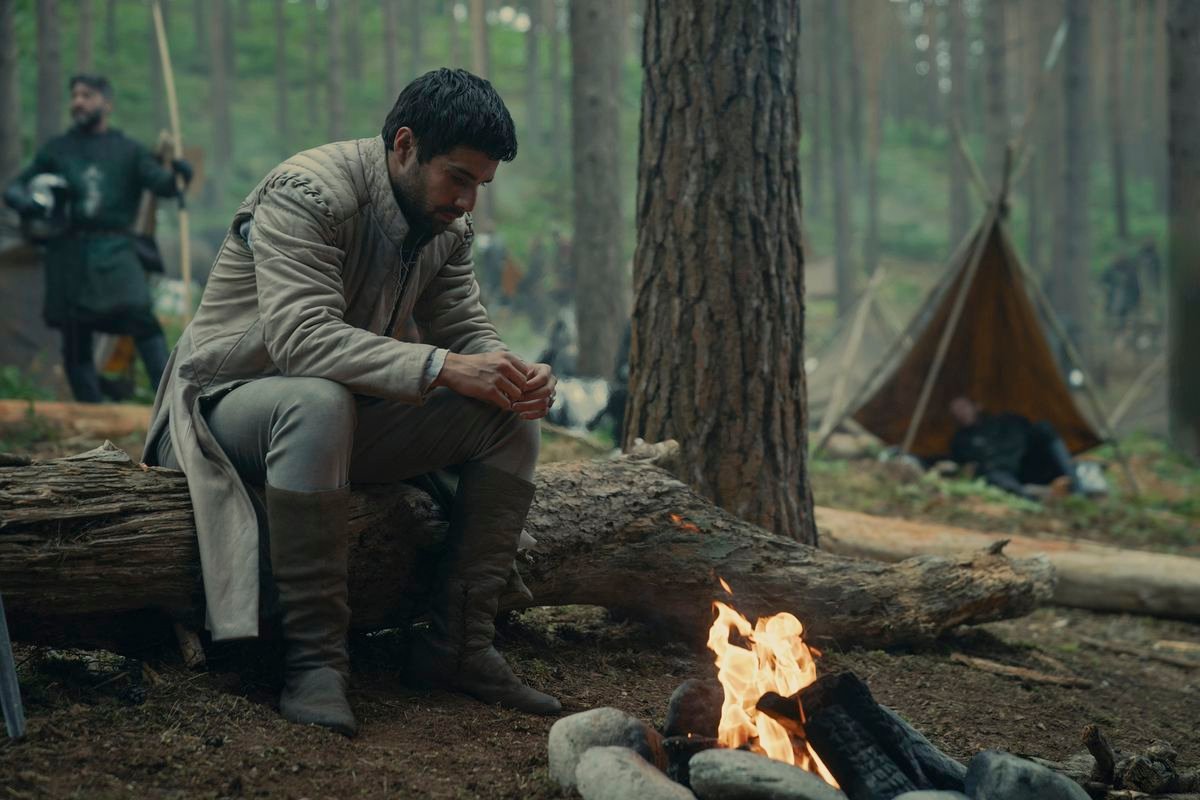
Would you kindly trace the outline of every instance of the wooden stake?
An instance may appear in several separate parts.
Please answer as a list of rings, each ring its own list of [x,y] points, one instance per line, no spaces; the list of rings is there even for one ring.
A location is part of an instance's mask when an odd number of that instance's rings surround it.
[[[174,140],[175,158],[181,157],[183,152],[183,144],[175,82],[163,18],[159,0],[152,2],[152,12],[167,98],[172,137]],[[184,201],[184,192],[186,185],[181,177],[177,176],[176,180],[179,191],[179,224],[181,275],[183,283],[184,321],[185,325],[190,322],[192,314],[190,249],[189,232],[189,216]]]

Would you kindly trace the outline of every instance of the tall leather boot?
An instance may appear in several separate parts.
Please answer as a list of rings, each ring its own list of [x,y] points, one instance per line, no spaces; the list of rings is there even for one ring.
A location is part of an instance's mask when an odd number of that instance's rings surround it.
[[[415,637],[409,652],[408,675],[413,682],[461,691],[479,700],[530,713],[552,715],[561,712],[559,700],[523,685],[494,646],[495,620],[501,594],[505,591],[526,516],[533,497],[533,485],[513,475],[487,465],[472,463],[463,468],[451,508],[447,548],[433,605],[429,633]]]
[[[280,700],[280,713],[291,722],[324,726],[350,737],[357,733],[357,723],[346,696],[349,673],[347,638],[350,617],[347,582],[347,534],[349,487],[320,492],[296,492],[266,486],[271,566],[279,597],[284,643],[284,686]]]

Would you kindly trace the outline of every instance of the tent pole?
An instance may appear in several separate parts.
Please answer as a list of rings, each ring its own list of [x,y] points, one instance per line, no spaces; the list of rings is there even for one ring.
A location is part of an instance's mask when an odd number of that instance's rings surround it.
[[[969,247],[975,238],[976,232],[972,232],[961,240],[955,250],[945,264],[938,282],[929,290],[923,303],[911,318],[880,363],[880,368],[872,379],[863,384],[850,402],[848,402],[833,424],[823,436],[818,438],[812,450],[814,457],[822,451],[832,433],[848,416],[856,411],[858,407],[890,373],[883,369],[887,365],[893,364],[900,353],[909,350],[915,341],[915,332],[926,311],[933,306],[957,273],[956,266],[961,260],[961,256]]]
[[[883,275],[883,267],[877,267],[869,280],[853,322],[847,346],[843,352],[839,369],[830,398],[830,402],[818,433],[818,439],[823,441],[842,411],[841,405],[846,388],[847,374],[857,355],[861,345],[867,317],[873,305],[874,294]]]
[[[935,356],[925,380],[912,418],[901,447],[902,452],[909,452],[927,408],[934,384],[938,377],[963,309],[984,251],[996,222],[999,207],[998,203],[991,206],[972,254],[945,328],[939,341]]]
[[[1165,354],[1161,353],[1150,362],[1138,375],[1115,407],[1108,420],[1108,426],[1115,431],[1116,427],[1120,422],[1133,404],[1140,396],[1151,379],[1166,368],[1166,359]]]
[[[1001,229],[1003,246],[1011,252],[1027,284],[1033,287],[1034,294],[1043,314],[1063,344],[1068,359],[1072,364],[1084,377],[1084,389],[1100,432],[1112,444],[1115,457],[1121,465],[1135,497],[1141,496],[1140,488],[1129,462],[1120,446],[1118,438],[1108,422],[1108,416],[1093,387],[1093,383],[1080,355],[1051,305],[1040,284],[1032,274],[1018,252],[1005,237]]]

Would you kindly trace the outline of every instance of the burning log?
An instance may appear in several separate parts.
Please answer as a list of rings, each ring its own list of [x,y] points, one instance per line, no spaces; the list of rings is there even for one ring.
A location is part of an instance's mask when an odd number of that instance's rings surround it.
[[[592,604],[663,625],[679,636],[696,637],[709,628],[718,572],[736,588],[740,609],[755,616],[787,610],[805,621],[809,641],[881,647],[931,640],[955,626],[1023,615],[1050,597],[1054,573],[1044,559],[1014,560],[995,554],[915,558],[893,565],[831,555],[764,531],[706,502],[654,462],[673,455],[673,448],[660,443],[651,459],[631,457],[542,466],[537,475],[538,495],[525,527],[539,542],[519,566],[539,605]],[[67,459],[0,468],[0,580],[15,636],[30,640],[84,646],[127,646],[145,639],[148,628],[173,638],[172,626],[147,626],[150,621],[176,621],[198,627],[203,617],[199,562],[185,478],[177,472],[135,464],[112,446]],[[412,485],[356,487],[351,509],[351,603],[355,628],[370,630],[402,624],[426,592],[427,565],[446,527],[439,508],[429,494]],[[509,608],[529,604],[513,597]]]

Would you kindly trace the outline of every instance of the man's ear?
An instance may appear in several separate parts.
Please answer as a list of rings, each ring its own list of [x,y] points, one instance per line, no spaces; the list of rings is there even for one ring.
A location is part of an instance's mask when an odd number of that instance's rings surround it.
[[[399,159],[401,165],[407,165],[410,158],[415,158],[417,154],[417,145],[415,137],[411,129],[407,127],[401,127],[397,132],[392,143],[392,148]]]

